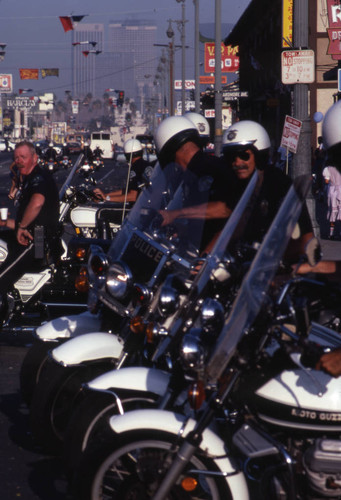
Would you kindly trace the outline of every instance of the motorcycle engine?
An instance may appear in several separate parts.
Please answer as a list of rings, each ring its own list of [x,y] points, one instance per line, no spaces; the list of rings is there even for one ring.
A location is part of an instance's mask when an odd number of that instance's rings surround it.
[[[341,493],[341,440],[323,439],[317,439],[314,444],[314,445],[307,449],[304,455],[304,464],[310,487],[316,492],[326,498],[335,498],[340,497]]]

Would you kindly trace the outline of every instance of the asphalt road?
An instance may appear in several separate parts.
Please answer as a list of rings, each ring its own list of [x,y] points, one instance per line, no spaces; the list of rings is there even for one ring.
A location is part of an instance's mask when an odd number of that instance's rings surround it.
[[[63,475],[63,468],[59,458],[42,454],[34,444],[29,430],[29,412],[20,395],[19,376],[22,361],[32,341],[32,337],[29,333],[21,334],[5,334],[0,332],[0,496],[1,500],[13,500],[17,499],[30,500],[66,500],[70,498],[67,494],[67,483]],[[107,160],[103,169],[96,173],[97,185],[106,192],[123,185],[126,173],[126,167]],[[9,171],[12,155],[5,153],[0,153],[0,206],[9,206],[9,217],[14,216],[14,208],[7,197],[10,184]],[[67,173],[62,170],[53,174],[59,187],[64,183]]]

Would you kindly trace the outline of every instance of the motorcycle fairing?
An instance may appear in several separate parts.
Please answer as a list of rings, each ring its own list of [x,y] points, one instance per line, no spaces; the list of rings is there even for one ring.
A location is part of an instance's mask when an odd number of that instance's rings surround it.
[[[115,433],[120,433],[147,429],[171,433],[174,434],[174,439],[181,434],[185,438],[195,426],[196,422],[192,419],[187,420],[185,416],[167,411],[150,409],[152,410],[141,410],[131,411],[123,415],[116,415],[110,418],[109,424]],[[233,500],[249,500],[248,490],[244,474],[238,470],[228,457],[228,451],[223,441],[212,431],[207,427],[203,433],[200,448],[204,453],[209,455],[214,461],[217,467],[222,471],[229,486]]]

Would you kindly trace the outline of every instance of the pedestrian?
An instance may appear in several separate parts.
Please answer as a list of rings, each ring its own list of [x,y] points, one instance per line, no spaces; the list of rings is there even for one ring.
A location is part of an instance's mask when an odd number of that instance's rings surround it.
[[[326,191],[327,211],[327,220],[329,224],[329,233],[328,238],[332,240],[337,239],[341,236],[340,230],[341,220],[341,174],[336,167],[330,166],[326,166],[323,170],[323,176],[325,184]],[[338,231],[335,230],[338,228]]]
[[[55,260],[60,256],[61,248],[59,234],[59,197],[57,187],[50,173],[37,164],[38,160],[34,145],[27,141],[22,141],[15,146],[14,159],[22,180],[21,192],[18,201],[15,219],[0,220],[0,225],[3,229],[0,237],[7,242],[9,254],[6,260],[0,268],[0,292],[3,293],[26,272],[35,270],[51,259]]]

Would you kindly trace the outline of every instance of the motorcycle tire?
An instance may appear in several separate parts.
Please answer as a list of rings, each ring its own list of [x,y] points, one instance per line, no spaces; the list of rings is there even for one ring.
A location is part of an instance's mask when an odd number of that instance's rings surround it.
[[[175,454],[182,440],[178,440],[176,447],[174,442],[177,438],[174,434],[152,430],[141,430],[115,435],[113,431],[100,442],[85,451],[77,467],[72,481],[73,499],[78,500],[127,500],[135,497],[141,500],[151,499],[164,473],[169,467],[172,460],[171,454]],[[232,500],[231,492],[225,480],[217,475],[207,476],[195,476],[198,480],[196,488],[191,492],[183,490],[180,483],[185,476],[183,473],[165,500]],[[200,449],[192,457],[186,469],[218,471],[214,461]]]
[[[69,478],[79,461],[82,454],[88,446],[95,442],[103,436],[105,429],[109,429],[108,424],[109,418],[114,415],[119,413],[119,411],[114,393],[118,396],[125,412],[138,409],[155,407],[159,398],[158,395],[147,393],[132,393],[132,391],[120,391],[115,389],[111,392],[87,391],[82,401],[73,412],[67,427],[64,438],[63,463],[67,474]]]
[[[48,359],[41,377],[35,388],[30,407],[30,425],[34,441],[47,453],[55,454],[61,452],[65,432],[68,422],[73,410],[77,405],[77,400],[82,388],[82,384],[89,381],[107,371],[113,369],[113,365],[112,361],[102,360],[85,365],[80,365],[69,367],[65,367],[56,363],[52,360]]]
[[[30,405],[35,388],[38,382],[43,368],[48,358],[48,352],[59,344],[55,342],[50,342],[36,341],[28,350],[23,360],[20,370],[20,390],[23,401],[24,401],[28,407]]]

